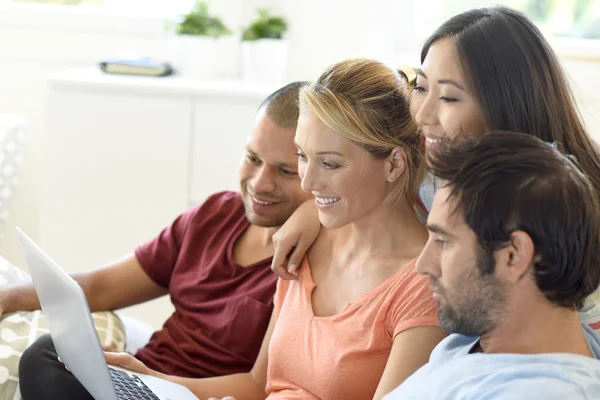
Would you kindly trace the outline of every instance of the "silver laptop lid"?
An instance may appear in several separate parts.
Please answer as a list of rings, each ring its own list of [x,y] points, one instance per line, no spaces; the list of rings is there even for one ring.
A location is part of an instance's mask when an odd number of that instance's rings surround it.
[[[18,235],[34,285],[56,349],[63,362],[79,381],[96,400],[117,400],[116,394],[103,352],[93,322],[85,295],[78,283],[74,280],[39,248],[21,229],[17,228]]]

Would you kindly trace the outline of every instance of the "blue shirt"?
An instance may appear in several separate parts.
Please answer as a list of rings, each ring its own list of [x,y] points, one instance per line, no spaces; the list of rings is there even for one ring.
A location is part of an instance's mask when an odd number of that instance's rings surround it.
[[[421,368],[394,391],[384,397],[384,400],[446,400],[557,400],[600,399],[600,339],[588,325],[582,324],[586,337],[594,358],[579,355],[563,353],[535,354],[531,355],[519,354],[502,354],[468,353],[480,338],[453,334],[444,339],[433,351],[429,363]]]
[[[430,173],[427,173],[424,180],[422,182],[419,187],[419,197],[426,208],[429,212],[431,210],[433,201],[437,187],[438,183],[438,179]]]

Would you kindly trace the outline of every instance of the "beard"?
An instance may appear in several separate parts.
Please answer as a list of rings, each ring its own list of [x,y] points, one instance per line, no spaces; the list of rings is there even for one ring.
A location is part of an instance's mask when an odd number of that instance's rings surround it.
[[[266,228],[277,227],[281,226],[287,221],[288,217],[281,217],[277,216],[273,217],[267,217],[256,213],[251,210],[248,205],[246,200],[244,200],[244,208],[246,217],[249,222],[253,225]]]
[[[501,286],[494,274],[495,259],[492,252],[486,252],[480,248],[477,256],[476,263],[464,277],[456,280],[448,290],[444,290],[442,294],[446,302],[439,305],[438,316],[440,327],[448,333],[457,333],[469,336],[480,336],[493,330],[496,326],[497,320],[504,311],[506,306],[505,296]],[[448,291],[452,293],[451,303],[447,295]],[[488,273],[481,271],[490,271]]]

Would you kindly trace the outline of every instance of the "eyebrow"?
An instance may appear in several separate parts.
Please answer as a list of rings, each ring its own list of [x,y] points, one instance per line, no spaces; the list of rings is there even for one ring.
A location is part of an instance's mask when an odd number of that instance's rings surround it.
[[[452,85],[461,90],[466,92],[466,90],[464,86],[450,79],[442,79],[437,81],[440,84],[447,84]],[[427,76],[422,69],[421,70],[420,68],[416,70],[416,73],[426,79],[428,79]]]
[[[279,167],[284,167],[292,170],[296,170],[297,168],[297,164],[293,163],[295,164],[281,163],[281,162],[277,164]],[[261,159],[261,157],[254,151],[246,147],[245,149],[247,153],[251,154],[251,155]]]
[[[339,152],[335,151],[320,151],[322,152],[317,152],[316,155],[335,155],[342,156],[343,158],[343,154]],[[297,144],[295,140],[294,139],[294,144],[299,148],[297,149],[301,149],[301,147]]]
[[[441,79],[443,80],[438,80],[438,83],[441,84],[447,84],[452,85],[461,90],[466,92],[466,90],[463,86],[452,80],[448,79]]]
[[[453,236],[452,235],[440,226],[436,224],[429,224],[428,223],[427,228],[430,232],[435,233],[449,237]]]

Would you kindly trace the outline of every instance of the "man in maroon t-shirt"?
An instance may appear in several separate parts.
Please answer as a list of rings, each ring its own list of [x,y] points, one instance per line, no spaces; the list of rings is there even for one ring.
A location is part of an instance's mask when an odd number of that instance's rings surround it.
[[[249,371],[253,365],[270,319],[277,278],[270,269],[273,252],[272,236],[301,203],[309,199],[308,194],[302,191],[297,171],[296,148],[293,141],[298,117],[297,97],[303,82],[296,82],[282,88],[268,97],[258,110],[254,126],[247,141],[245,153],[239,169],[241,193],[225,192],[214,194],[201,205],[184,213],[152,240],[136,248],[134,254],[105,267],[73,275],[85,292],[92,311],[113,310],[147,301],[168,294],[176,310],[160,331],[155,332],[147,345],[138,351],[136,357],[151,368],[165,373],[187,377],[209,377]],[[23,354],[19,368],[21,393],[24,400],[53,399],[91,399],[90,395],[58,361],[50,335],[44,335]],[[31,284],[16,283],[0,290],[1,312],[39,309],[39,303]]]

